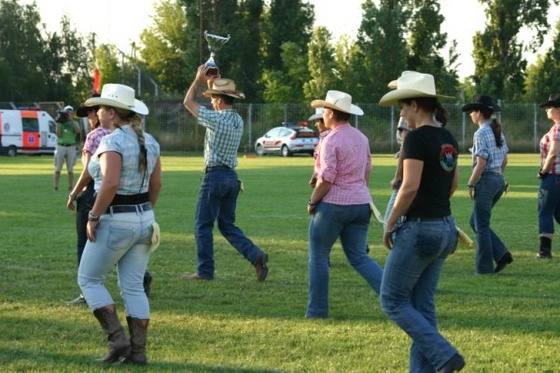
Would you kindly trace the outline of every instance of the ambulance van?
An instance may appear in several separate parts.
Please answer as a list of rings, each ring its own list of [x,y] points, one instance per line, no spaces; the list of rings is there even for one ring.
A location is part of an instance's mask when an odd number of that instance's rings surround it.
[[[0,153],[13,157],[19,154],[54,154],[56,146],[57,138],[55,131],[56,127],[55,121],[46,111],[36,110],[0,110]]]

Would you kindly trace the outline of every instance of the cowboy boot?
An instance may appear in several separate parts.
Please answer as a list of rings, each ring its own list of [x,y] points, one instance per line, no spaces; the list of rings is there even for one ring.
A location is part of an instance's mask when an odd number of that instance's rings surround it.
[[[107,336],[109,348],[107,355],[101,358],[97,359],[97,361],[109,363],[115,363],[120,357],[124,357],[128,355],[130,351],[130,343],[125,336],[124,331],[118,318],[114,304],[94,310],[93,313],[100,324]]]
[[[128,364],[146,365],[147,363],[146,348],[148,323],[149,325],[149,319],[139,319],[126,316],[130,334],[131,350],[129,355],[123,360],[123,363]]]

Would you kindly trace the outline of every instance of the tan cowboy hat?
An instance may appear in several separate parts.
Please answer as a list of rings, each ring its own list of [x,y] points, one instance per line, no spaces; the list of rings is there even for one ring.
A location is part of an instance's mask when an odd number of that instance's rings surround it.
[[[135,98],[135,90],[128,86],[120,84],[105,84],[102,89],[100,97],[93,97],[86,100],[83,106],[87,107],[98,106],[108,106],[132,111],[142,115],[146,115],[150,112],[145,104]]]
[[[324,108],[320,107],[315,109],[315,114],[311,115],[308,119],[308,121],[315,121],[323,118],[323,116]]]
[[[316,108],[320,107],[327,108],[351,114],[360,116],[364,114],[363,110],[357,106],[352,104],[352,96],[347,93],[339,91],[333,90],[328,90],[325,100],[313,100],[311,103],[311,107]]]
[[[396,85],[396,89],[385,94],[379,101],[379,105],[384,106],[389,106],[397,104],[399,100],[421,97],[452,98],[454,97],[439,95],[436,92],[434,78],[432,75],[411,71],[404,71],[397,80]]]
[[[233,80],[224,78],[214,79],[211,83],[211,87],[202,94],[206,97],[210,97],[213,95],[225,95],[239,99],[245,99],[245,94],[242,92],[236,90],[235,82]]]

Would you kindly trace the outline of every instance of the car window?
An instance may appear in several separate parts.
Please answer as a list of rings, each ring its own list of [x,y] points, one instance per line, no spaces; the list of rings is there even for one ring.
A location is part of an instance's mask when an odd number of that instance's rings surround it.
[[[283,128],[274,128],[267,132],[265,136],[270,137],[278,137],[279,134],[282,129]]]
[[[288,130],[290,129],[282,128],[280,132],[278,137],[286,137],[291,135],[292,131]]]

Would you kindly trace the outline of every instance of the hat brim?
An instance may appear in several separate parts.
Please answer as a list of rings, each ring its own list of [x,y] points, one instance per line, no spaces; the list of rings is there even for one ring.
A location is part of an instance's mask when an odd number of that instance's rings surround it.
[[[323,119],[323,115],[322,113],[320,114],[314,114],[308,118],[308,121],[315,121],[321,119]]]
[[[499,105],[495,105],[492,107],[485,105],[477,103],[471,103],[463,106],[461,110],[463,111],[461,112],[468,112],[474,110],[488,110],[492,111],[497,112],[501,111],[501,107]]]
[[[100,97],[96,97],[87,99],[83,105],[84,107],[101,106],[106,106],[129,110],[141,115],[148,115],[149,111],[148,107],[142,102],[136,99],[134,101],[134,106],[129,106],[125,105],[118,101],[106,98]]]
[[[207,89],[203,94],[203,96],[207,97],[211,97],[213,95],[224,95],[239,99],[245,99],[245,95],[243,92],[237,91],[223,91],[211,89]]]
[[[76,116],[81,118],[89,116],[88,115],[88,111],[93,108],[96,108],[96,106],[80,106],[76,111]]]
[[[544,101],[546,102],[542,102],[539,106],[540,108],[549,107],[560,107],[560,101]]]
[[[430,97],[446,99],[452,99],[455,97],[440,95],[428,94],[424,92],[411,89],[397,89],[387,93],[380,99],[379,104],[381,106],[389,106],[397,104],[400,100],[416,98],[421,97]]]
[[[327,108],[351,114],[360,116],[364,114],[363,110],[359,107],[353,104],[350,105],[350,111],[347,110],[332,104],[332,103],[322,100],[313,100],[311,103],[311,107],[316,108],[321,108],[319,107]]]

